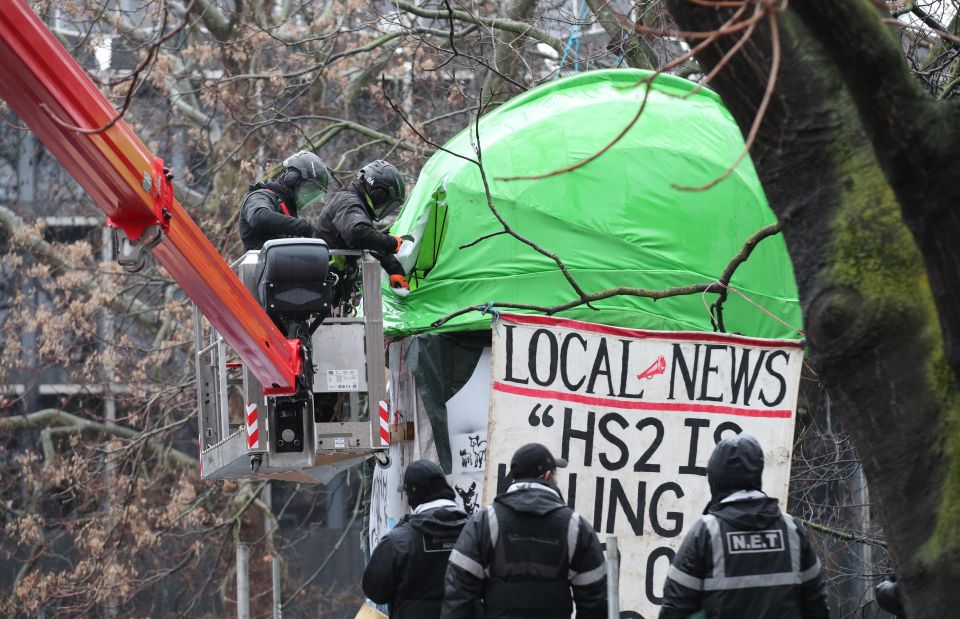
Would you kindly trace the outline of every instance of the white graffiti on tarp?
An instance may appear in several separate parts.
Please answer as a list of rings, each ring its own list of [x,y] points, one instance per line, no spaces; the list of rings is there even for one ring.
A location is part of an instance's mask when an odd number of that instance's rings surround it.
[[[477,482],[472,482],[467,490],[465,490],[459,486],[455,486],[455,491],[460,497],[465,511],[468,515],[472,515],[479,507],[479,495],[476,490]]]

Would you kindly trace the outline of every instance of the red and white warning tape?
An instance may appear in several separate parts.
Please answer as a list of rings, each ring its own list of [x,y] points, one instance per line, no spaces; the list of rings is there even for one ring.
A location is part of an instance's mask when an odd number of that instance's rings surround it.
[[[389,414],[386,401],[381,400],[379,403],[380,433],[381,445],[386,446],[390,445],[389,420]]]
[[[248,448],[253,449],[259,448],[259,436],[258,421],[259,419],[257,403],[251,403],[246,406],[246,414],[245,416]]]

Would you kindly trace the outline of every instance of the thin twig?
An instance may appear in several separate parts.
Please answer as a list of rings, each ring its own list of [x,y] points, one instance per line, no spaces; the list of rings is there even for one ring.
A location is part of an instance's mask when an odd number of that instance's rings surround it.
[[[542,174],[512,176],[508,177],[496,177],[496,180],[506,181],[525,180],[539,180],[567,173],[586,165],[600,157],[618,143],[634,126],[640,118],[647,104],[654,80],[661,74],[685,62],[722,36],[736,32],[749,26],[749,21],[738,23],[737,21],[744,11],[747,5],[744,5],[706,39],[678,58],[638,81],[636,86],[645,85],[644,95],[639,108],[636,113],[623,129],[608,143],[600,149],[584,159],[567,166]]]
[[[620,141],[626,133],[630,131],[640,118],[646,106],[652,86],[649,82],[645,86],[645,92],[639,108],[636,113],[623,129],[607,144],[597,151],[588,157],[572,164],[543,174],[523,175],[504,177],[494,177],[500,181],[533,180],[539,180],[571,172],[590,163],[600,157]],[[659,75],[658,71],[655,75]]]
[[[839,530],[824,526],[801,518],[797,518],[804,526],[817,531],[845,541],[849,541],[878,546],[887,549],[887,542],[885,541]]]
[[[684,95],[684,99],[692,97],[713,80],[716,76],[746,43],[750,38],[756,27],[758,19],[752,19],[750,24],[738,41],[728,50],[714,68],[689,92]],[[755,10],[754,17],[762,16],[762,6],[758,4]]]
[[[133,95],[141,81],[141,75],[158,56],[161,45],[181,31],[189,22],[185,18],[177,27],[160,37],[155,44],[151,46],[145,58],[124,80],[129,79],[131,83],[127,91],[121,108],[113,118],[101,127],[90,129],[74,125],[62,119],[47,105],[41,102],[38,106],[57,124],[65,129],[86,135],[95,135],[108,130],[114,126],[124,117],[132,101]],[[163,32],[166,28],[168,12],[164,7],[162,20],[159,32]],[[187,12],[191,8],[195,0],[188,5]]]
[[[530,247],[542,255],[554,261],[564,277],[573,289],[590,309],[597,310],[590,303],[585,292],[569,271],[562,259],[558,255],[543,248],[531,240],[513,230],[499,212],[493,202],[488,180],[482,161],[482,153],[479,129],[480,118],[484,110],[483,101],[478,101],[480,106],[474,122],[475,132],[474,148],[477,155],[477,166],[480,172],[481,178],[488,207],[500,223],[504,231],[522,243]]]
[[[772,54],[771,67],[764,94],[752,124],[743,148],[734,163],[728,167],[726,171],[716,178],[702,186],[687,186],[671,185],[675,189],[686,191],[705,191],[715,186],[720,182],[729,177],[747,156],[751,147],[754,142],[771,99],[775,87],[781,60],[781,50],[777,17],[777,10],[770,8],[767,13],[771,31],[771,42]]]
[[[449,22],[449,40],[453,57],[457,57],[458,53],[455,46],[454,37],[455,32],[454,21],[454,14],[451,6],[449,0],[443,0],[448,12]]]
[[[737,268],[747,260],[757,245],[764,239],[780,232],[782,228],[781,223],[777,222],[763,228],[747,239],[738,254],[733,257],[718,279],[718,283],[723,287],[718,293],[718,299],[712,304],[710,313],[714,323],[715,330],[725,332],[723,321],[723,304],[727,299],[730,282]]]
[[[465,249],[475,245],[484,240],[490,238],[503,234],[507,234],[507,230],[502,230],[484,235],[466,244],[460,245],[458,249]]]
[[[287,600],[283,602],[283,607],[287,606],[295,599],[298,594],[310,584],[320,575],[334,555],[339,549],[347,535],[353,531],[352,526],[361,510],[360,511],[361,500],[364,494],[364,489],[362,486],[358,491],[353,511],[350,520],[324,560],[311,576],[306,579],[301,585],[288,596]],[[363,482],[362,474],[360,475],[361,483]]]
[[[399,115],[401,119],[414,133],[417,137],[427,144],[437,149],[450,155],[477,165],[479,165],[478,161],[470,157],[452,151],[446,148],[427,137],[410,122],[396,103],[392,100],[387,92],[385,76],[381,76],[381,91],[390,107]]]
[[[519,309],[542,313],[549,316],[590,302],[599,301],[618,296],[635,296],[649,298],[654,300],[671,297],[710,293],[725,294],[727,285],[738,267],[746,261],[760,242],[780,231],[780,224],[773,224],[763,228],[747,239],[739,252],[732,258],[724,269],[719,279],[715,281],[656,290],[628,287],[618,287],[583,296],[580,299],[553,306],[548,306],[503,302],[495,302],[467,307],[452,313],[431,323],[431,328],[436,328],[457,317],[473,311],[488,312],[493,309]]]
[[[400,117],[403,122],[422,140],[428,144],[444,152],[476,165],[481,175],[487,206],[501,225],[504,233],[508,234],[522,243],[530,247],[542,255],[553,260],[564,277],[579,296],[583,303],[589,304],[590,300],[571,274],[562,260],[558,255],[543,248],[534,242],[513,230],[499,212],[493,201],[486,172],[482,162],[482,151],[479,135],[479,123],[484,111],[483,101],[478,101],[478,108],[474,123],[474,132],[471,139],[477,159],[456,153],[437,144],[425,136],[412,124],[399,107],[389,96],[382,78],[381,83],[382,93],[390,106]]]

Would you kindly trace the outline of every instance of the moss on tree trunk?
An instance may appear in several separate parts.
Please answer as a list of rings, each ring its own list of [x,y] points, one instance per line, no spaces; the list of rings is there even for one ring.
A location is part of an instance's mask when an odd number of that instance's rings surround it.
[[[910,617],[947,617],[955,612],[960,572],[960,443],[957,377],[944,346],[943,294],[960,295],[960,280],[952,290],[943,289],[951,265],[957,281],[957,264],[933,265],[938,274],[931,285],[929,253],[921,252],[915,222],[905,222],[903,184],[891,183],[888,162],[912,157],[882,153],[872,121],[864,121],[863,96],[851,96],[849,68],[842,69],[809,28],[810,15],[800,16],[792,10],[778,16],[782,45],[782,66],[774,96],[751,154],[770,203],[781,223],[794,266],[804,313],[810,359],[833,395],[841,400],[840,415],[859,451],[877,512],[885,528]],[[744,130],[752,123],[766,83],[772,55],[769,28],[764,24],[712,84]],[[680,0],[671,0],[671,11],[683,30],[711,30],[721,23],[724,13]],[[732,40],[699,56],[706,67],[714,67]],[[917,140],[941,141],[944,136],[911,131],[909,147],[928,148]],[[931,191],[929,183],[916,191]]]

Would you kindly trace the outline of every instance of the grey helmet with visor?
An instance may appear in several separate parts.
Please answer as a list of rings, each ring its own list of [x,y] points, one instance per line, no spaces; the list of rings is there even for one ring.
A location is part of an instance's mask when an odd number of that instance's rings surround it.
[[[308,151],[302,150],[289,157],[283,161],[284,170],[279,180],[286,185],[293,194],[297,208],[301,210],[309,207],[323,200],[326,195],[329,179],[329,174],[327,168],[318,156]]]
[[[359,170],[357,174],[357,180],[362,188],[366,197],[367,204],[375,220],[380,220],[389,215],[403,204],[405,197],[405,185],[402,177],[396,167],[384,160],[378,160],[368,164]]]

